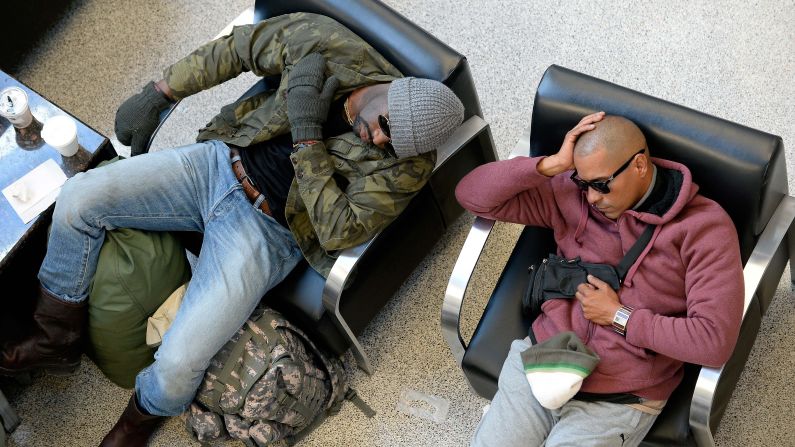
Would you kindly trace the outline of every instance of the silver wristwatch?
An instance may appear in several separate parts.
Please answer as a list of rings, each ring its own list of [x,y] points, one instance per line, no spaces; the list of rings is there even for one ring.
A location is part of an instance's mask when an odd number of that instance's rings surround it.
[[[626,326],[632,312],[633,308],[623,305],[616,311],[612,323],[612,327],[615,332],[623,336],[626,336]]]

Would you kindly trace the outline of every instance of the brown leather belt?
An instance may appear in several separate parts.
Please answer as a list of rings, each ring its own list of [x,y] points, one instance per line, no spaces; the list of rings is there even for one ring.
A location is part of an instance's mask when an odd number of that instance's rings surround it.
[[[233,172],[237,180],[241,183],[244,192],[246,196],[253,205],[264,213],[272,217],[272,213],[265,195],[264,195],[256,189],[252,180],[246,173],[243,166],[240,155],[240,151],[236,148],[230,146],[231,164]]]

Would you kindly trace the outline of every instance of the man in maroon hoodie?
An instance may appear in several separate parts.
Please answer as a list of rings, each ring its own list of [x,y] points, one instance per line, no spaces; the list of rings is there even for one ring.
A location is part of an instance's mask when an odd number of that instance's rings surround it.
[[[562,332],[571,331],[600,358],[598,365],[583,381],[578,395],[553,411],[541,406],[533,395],[519,354],[530,347],[529,339],[514,341],[499,377],[499,388],[472,441],[476,446],[638,445],[683,377],[683,362],[719,367],[726,362],[734,348],[741,323],[744,286],[738,239],[732,221],[717,203],[698,194],[689,169],[678,163],[651,157],[643,134],[631,120],[601,112],[584,117],[566,136],[558,154],[546,157],[519,157],[480,166],[462,180],[455,191],[460,204],[476,215],[502,221],[552,228],[558,248],[558,255],[566,258],[580,257],[583,262],[617,265],[648,225],[656,225],[649,243],[629,269],[618,291],[592,275],[577,288],[576,299],[552,299],[544,302],[531,330],[539,344]]]

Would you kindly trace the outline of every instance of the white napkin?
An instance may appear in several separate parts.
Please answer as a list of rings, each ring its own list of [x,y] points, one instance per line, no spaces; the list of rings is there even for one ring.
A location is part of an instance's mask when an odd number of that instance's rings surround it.
[[[50,158],[4,189],[2,193],[24,223],[28,223],[54,203],[63,185],[67,179],[66,175],[54,160]]]

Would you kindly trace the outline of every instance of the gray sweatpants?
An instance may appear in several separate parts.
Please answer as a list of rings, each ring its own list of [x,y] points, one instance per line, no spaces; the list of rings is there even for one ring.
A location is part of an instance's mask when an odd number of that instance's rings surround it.
[[[657,417],[624,405],[601,402],[586,402],[571,400],[557,410],[548,410],[537,402],[526,379],[520,355],[522,351],[530,347],[529,340],[515,340],[505,361],[498,382],[498,389],[489,409],[480,421],[472,440],[472,447],[529,447],[544,446],[549,447],[570,446],[575,447],[606,446],[625,447],[638,446]]]

